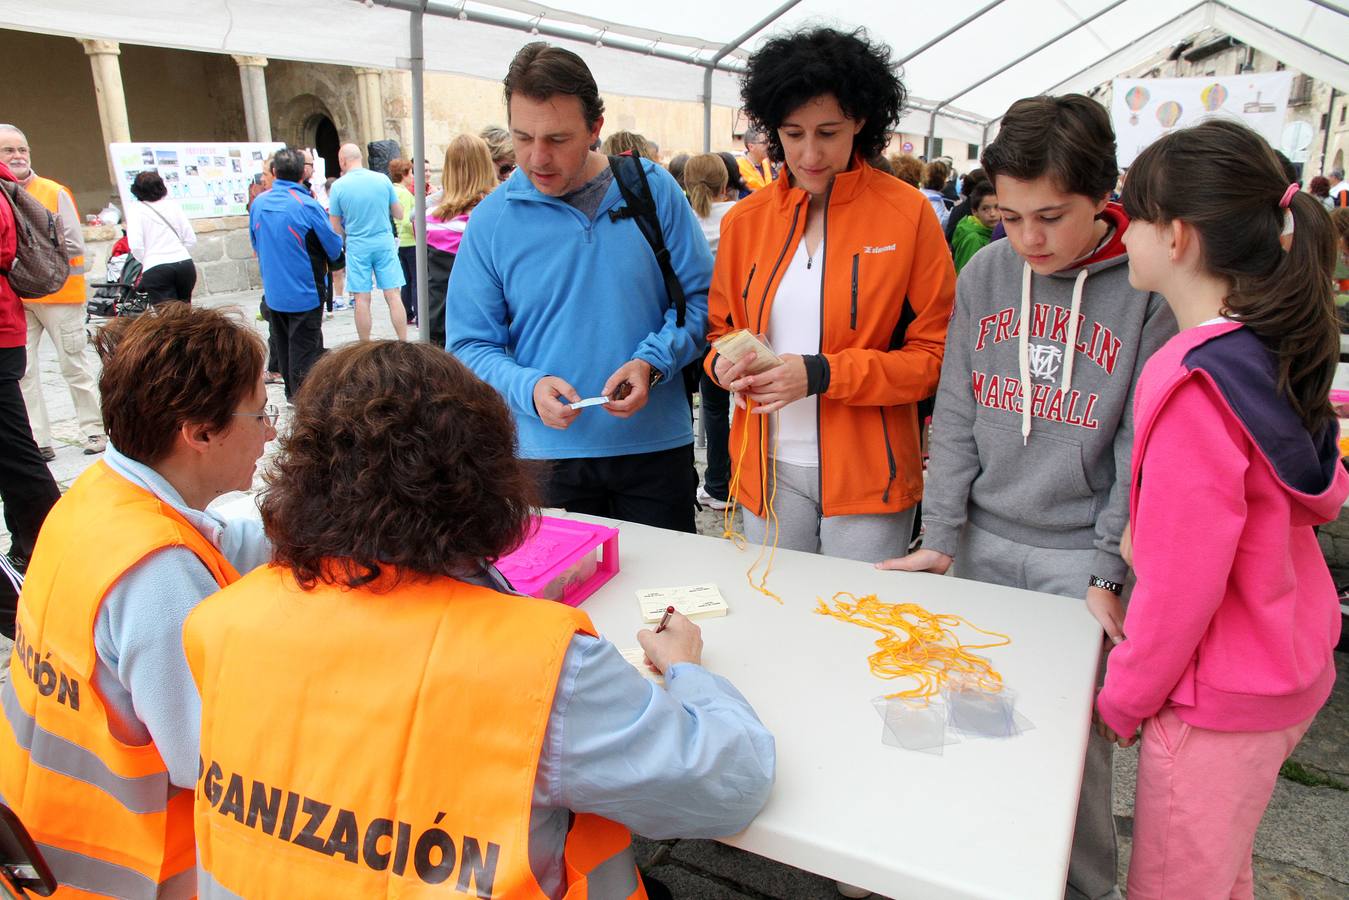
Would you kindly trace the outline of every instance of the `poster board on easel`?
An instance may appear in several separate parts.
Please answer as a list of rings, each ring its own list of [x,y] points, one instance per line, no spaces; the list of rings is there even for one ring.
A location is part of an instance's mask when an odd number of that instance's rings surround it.
[[[1128,167],[1142,150],[1164,134],[1215,117],[1232,118],[1249,126],[1277,148],[1284,129],[1293,72],[1248,73],[1232,76],[1171,79],[1113,79],[1111,114],[1117,140],[1117,159],[1120,167]]]
[[[117,179],[117,186],[124,210],[134,201],[129,189],[137,174],[149,170],[157,171],[163,179],[170,198],[176,199],[189,219],[246,215],[249,185],[262,171],[264,159],[286,145],[279,142],[256,143],[246,142],[195,142],[189,143],[133,142],[111,144],[109,148]]]

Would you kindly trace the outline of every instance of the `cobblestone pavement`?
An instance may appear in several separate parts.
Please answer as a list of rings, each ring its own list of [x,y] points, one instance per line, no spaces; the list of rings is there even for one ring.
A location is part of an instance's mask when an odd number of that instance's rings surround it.
[[[1302,781],[1330,781],[1339,786],[1309,785],[1281,777],[1255,842],[1256,897],[1283,900],[1344,900],[1349,894],[1349,790],[1349,673],[1349,655],[1337,654],[1339,673],[1335,693],[1292,757],[1303,769]],[[638,858],[647,872],[667,883],[676,897],[697,900],[814,900],[831,900],[839,896],[831,880],[711,841],[693,840],[655,842],[637,839]],[[63,490],[97,457],[83,455],[72,402],[57,368],[53,349],[45,343],[39,355],[58,457],[49,466]],[[1136,750],[1117,752],[1115,767],[1115,812],[1121,840],[1120,878],[1123,885],[1129,857]],[[324,323],[325,345],[333,347],[355,339],[354,321],[349,310]],[[253,322],[259,296],[254,292],[208,301],[212,306],[239,305]],[[706,535],[723,532],[723,513],[706,509],[699,516],[699,530]],[[374,337],[393,337],[388,318],[376,306]],[[905,752],[896,749],[894,778],[904,779]],[[272,401],[285,409],[281,386],[268,386]],[[0,548],[8,547],[9,535],[0,530]],[[8,664],[7,647],[0,646],[4,654],[0,667]],[[704,451],[697,451],[700,468],[704,462]],[[0,670],[0,681],[9,673]]]

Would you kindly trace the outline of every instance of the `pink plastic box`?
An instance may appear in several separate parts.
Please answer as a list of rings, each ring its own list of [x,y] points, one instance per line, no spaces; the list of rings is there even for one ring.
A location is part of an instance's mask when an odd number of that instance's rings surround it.
[[[521,547],[497,561],[496,566],[518,591],[529,596],[561,602],[571,606],[578,606],[619,571],[618,530],[607,526],[543,516],[536,518],[534,531]]]

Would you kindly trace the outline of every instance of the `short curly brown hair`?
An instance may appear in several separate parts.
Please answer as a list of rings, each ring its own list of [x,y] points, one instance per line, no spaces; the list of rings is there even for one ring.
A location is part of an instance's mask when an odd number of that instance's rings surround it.
[[[539,496],[539,478],[530,464],[517,458],[517,439],[512,415],[500,395],[445,351],[422,342],[375,341],[354,343],[325,355],[311,371],[297,397],[291,427],[265,477],[268,484],[261,506],[263,524],[273,546],[275,563],[291,568],[299,584],[307,590],[319,582],[357,586],[380,580],[382,590],[404,579],[440,575],[460,577],[514,549],[527,533]],[[381,579],[385,566],[393,568],[393,579]]]
[[[137,319],[116,318],[96,334],[94,344],[103,362],[99,385],[105,433],[119,452],[146,465],[155,465],[169,455],[182,425],[201,422],[215,431],[225,431],[235,420],[232,415],[257,388],[265,361],[266,346],[256,331],[238,315],[176,302],[158,304]]]

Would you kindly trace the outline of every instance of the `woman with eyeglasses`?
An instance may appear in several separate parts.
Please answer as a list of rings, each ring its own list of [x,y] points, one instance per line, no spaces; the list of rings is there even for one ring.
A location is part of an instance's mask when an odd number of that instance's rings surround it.
[[[276,436],[276,409],[268,404],[263,379],[265,345],[250,324],[214,310],[172,302],[134,319],[117,319],[95,338],[104,365],[99,382],[108,444],[104,458],[83,473],[50,511],[36,544],[19,604],[9,680],[2,689],[6,724],[0,724],[0,792],[41,847],[59,882],[99,895],[126,896],[127,883],[143,884],[146,894],[187,894],[195,878],[192,791],[197,779],[200,704],[182,647],[182,624],[197,603],[269,559],[272,551],[257,521],[227,521],[206,509],[217,496],[249,488],[265,444]]]
[[[437,205],[427,215],[428,298],[429,342],[443,348],[446,341],[446,295],[451,272],[471,211],[514,170],[513,153],[509,171],[498,180],[498,165],[493,159],[490,144],[481,137],[470,134],[459,134],[447,146],[442,173],[442,189]]]

